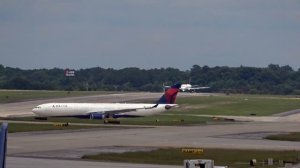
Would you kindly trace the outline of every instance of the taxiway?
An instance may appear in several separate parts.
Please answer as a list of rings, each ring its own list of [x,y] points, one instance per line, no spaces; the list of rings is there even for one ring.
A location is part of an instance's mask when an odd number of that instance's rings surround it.
[[[300,132],[299,122],[282,122],[278,121],[274,122],[240,122],[227,124],[217,125],[179,126],[119,127],[106,129],[100,128],[77,130],[51,131],[26,133],[12,133],[8,134],[8,158],[7,167],[22,168],[37,167],[44,164],[46,168],[53,167],[78,167],[111,167],[119,168],[123,165],[127,165],[127,167],[155,167],[156,165],[123,164],[124,163],[107,163],[84,161],[78,161],[78,158],[86,154],[92,154],[100,152],[107,148],[122,147],[133,149],[142,147],[145,148],[168,147],[190,147],[213,148],[246,149],[261,149],[284,150],[300,150],[300,142],[276,141],[262,139],[266,135],[290,132]],[[140,93],[125,93],[120,95],[106,95],[61,99],[55,99],[56,102],[116,102],[133,101],[137,99],[151,99],[159,97],[161,93],[146,94]],[[25,113],[29,114],[32,107],[38,104],[54,101],[54,99],[50,100],[42,100],[18,103],[5,104],[0,106],[0,114],[13,115],[19,115]],[[164,167],[160,165],[157,167]]]

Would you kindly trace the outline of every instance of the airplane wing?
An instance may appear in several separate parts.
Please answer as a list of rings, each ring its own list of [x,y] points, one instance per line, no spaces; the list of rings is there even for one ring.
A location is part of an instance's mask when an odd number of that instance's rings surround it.
[[[90,116],[90,118],[102,118],[109,117],[113,116],[117,114],[128,112],[136,111],[140,109],[152,109],[157,107],[159,105],[157,104],[154,105],[150,107],[133,108],[127,108],[115,110],[98,111],[91,111],[86,113],[87,116]]]
[[[189,89],[195,90],[208,89],[211,87],[192,87]]]

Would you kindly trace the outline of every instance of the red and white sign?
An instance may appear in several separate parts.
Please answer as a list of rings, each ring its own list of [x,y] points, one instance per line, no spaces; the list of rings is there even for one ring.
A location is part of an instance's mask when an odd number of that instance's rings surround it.
[[[75,70],[67,69],[65,69],[65,76],[68,77],[74,77],[75,75]]]

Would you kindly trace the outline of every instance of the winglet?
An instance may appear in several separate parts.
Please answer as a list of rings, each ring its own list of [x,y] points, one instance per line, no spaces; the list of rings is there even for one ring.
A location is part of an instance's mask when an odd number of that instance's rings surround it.
[[[182,86],[180,85],[182,84],[178,83],[171,86],[171,87],[167,89],[162,97],[161,97],[157,103],[158,104],[174,104],[176,99],[176,97],[180,87]]]
[[[0,139],[0,168],[5,168],[6,157],[7,141],[7,133],[8,125],[7,123],[3,123],[1,126]]]

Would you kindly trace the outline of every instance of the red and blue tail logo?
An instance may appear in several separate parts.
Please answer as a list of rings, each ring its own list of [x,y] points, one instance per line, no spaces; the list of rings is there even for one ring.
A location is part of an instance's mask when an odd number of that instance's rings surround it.
[[[157,103],[158,104],[174,104],[176,99],[177,94],[179,91],[180,86],[181,88],[181,84],[176,84],[172,85],[169,89],[166,90],[164,94],[159,100]]]

